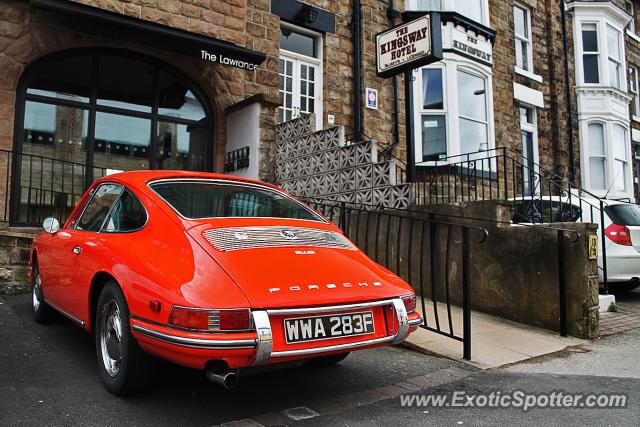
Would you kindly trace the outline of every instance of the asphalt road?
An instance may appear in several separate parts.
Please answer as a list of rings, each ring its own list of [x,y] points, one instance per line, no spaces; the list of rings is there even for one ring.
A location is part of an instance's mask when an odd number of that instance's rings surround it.
[[[401,347],[390,347],[352,353],[344,362],[332,367],[316,368],[307,366],[243,376],[237,389],[227,391],[205,379],[201,372],[162,363],[152,386],[145,393],[124,398],[113,396],[102,387],[98,374],[92,336],[64,319],[42,326],[31,320],[29,295],[0,298],[0,425],[188,425],[205,426],[231,422],[237,425],[259,422],[263,424],[295,423],[294,418],[316,415],[298,422],[311,425],[523,425],[638,425],[640,420],[640,379],[554,373],[513,372],[504,370],[479,371],[456,362],[423,355]],[[566,393],[590,394],[599,392],[622,393],[628,395],[628,406],[623,409],[533,409],[473,407],[402,407],[399,396],[442,394],[451,397],[456,390],[474,395],[499,391],[505,394],[517,390],[532,394],[562,390]]]

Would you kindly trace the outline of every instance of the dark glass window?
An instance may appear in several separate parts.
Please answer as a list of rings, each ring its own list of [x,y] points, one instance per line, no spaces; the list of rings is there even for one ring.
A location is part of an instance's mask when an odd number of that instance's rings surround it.
[[[153,100],[154,65],[131,58],[111,55],[100,55],[99,60],[98,85],[98,105],[121,108],[137,111],[151,112]]]
[[[152,184],[151,188],[171,206],[184,217],[193,219],[200,218],[233,217],[269,217],[303,219],[317,221],[323,220],[312,211],[300,203],[289,197],[266,188],[238,184],[234,185],[230,184],[187,181],[189,182],[163,182]]]
[[[297,32],[287,27],[282,27],[280,35],[280,49],[289,51],[312,57],[316,57],[316,42],[314,37]]]
[[[11,203],[20,205],[12,210],[12,222],[17,225],[39,225],[46,216],[55,216],[63,220],[72,210],[94,180],[114,171],[161,169],[212,170],[212,123],[202,90],[178,71],[153,58],[120,49],[71,49],[41,58],[25,70],[18,98],[22,97],[23,127],[15,133],[14,151],[22,153],[11,174],[17,182],[12,186],[19,195],[11,198]]]
[[[423,115],[422,120],[423,156],[423,161],[441,160],[442,158],[446,158],[447,151],[446,136],[446,124],[444,115]]]
[[[129,191],[125,189],[114,205],[108,218],[103,227],[103,231],[110,232],[128,232],[137,230],[143,227],[147,220],[147,213],[140,201]]]
[[[86,207],[80,218],[76,227],[78,230],[98,232],[99,231],[105,218],[114,202],[118,197],[123,188],[121,185],[113,184],[102,184],[96,191],[93,197]]]
[[[443,94],[442,69],[423,69],[422,72],[423,94],[423,109],[443,109]]]
[[[92,56],[76,56],[69,58],[57,59],[38,63],[30,69],[29,84],[27,91],[28,94],[52,97],[83,102],[89,102],[92,76],[90,71],[92,66]]]

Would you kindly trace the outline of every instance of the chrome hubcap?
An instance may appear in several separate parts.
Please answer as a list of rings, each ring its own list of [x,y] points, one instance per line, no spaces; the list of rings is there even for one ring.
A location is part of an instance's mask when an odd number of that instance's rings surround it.
[[[32,295],[32,303],[34,311],[38,311],[40,307],[41,301],[41,297],[42,293],[41,288],[41,278],[39,274],[36,277],[33,288]]]
[[[115,377],[118,373],[120,369],[122,357],[122,325],[119,308],[113,300],[103,312],[102,326],[100,336],[102,358],[104,366],[107,372],[111,377]]]

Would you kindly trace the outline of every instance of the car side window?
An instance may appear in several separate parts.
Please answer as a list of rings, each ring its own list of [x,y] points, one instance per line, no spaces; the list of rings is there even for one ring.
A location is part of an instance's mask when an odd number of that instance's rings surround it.
[[[112,206],[117,199],[124,187],[117,184],[102,184],[96,191],[90,202],[87,205],[78,222],[76,229],[86,231],[91,231],[95,232],[99,231]]]
[[[119,198],[115,203],[108,218],[103,227],[103,232],[128,232],[138,230],[144,226],[147,220],[147,214],[145,209],[141,203],[129,190],[125,189]]]

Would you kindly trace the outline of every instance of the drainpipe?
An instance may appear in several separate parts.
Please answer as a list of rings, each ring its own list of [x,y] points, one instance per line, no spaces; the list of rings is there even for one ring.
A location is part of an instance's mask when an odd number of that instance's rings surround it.
[[[560,4],[562,21],[562,25],[564,49],[564,64],[565,68],[566,90],[568,121],[569,150],[570,168],[570,182],[575,184],[575,170],[574,147],[573,111],[573,105],[571,95],[569,64],[569,50],[568,43],[566,19],[565,3],[563,0]]]
[[[394,142],[387,147],[380,153],[380,157],[383,157],[388,154],[399,144],[400,140],[399,117],[398,81],[398,78],[395,74],[392,79],[393,89],[394,113]],[[389,17],[391,26],[395,26],[396,19],[400,15],[399,11],[394,8],[394,0],[389,0],[389,8],[386,15]]]
[[[353,20],[351,25],[351,29],[354,40],[354,105],[355,109],[354,114],[355,118],[354,123],[354,141],[361,141],[362,130],[361,119],[361,37],[361,19],[360,0],[354,0],[354,5]]]

